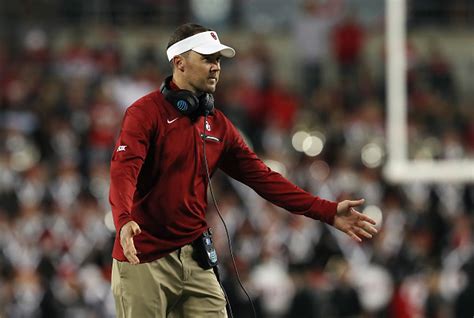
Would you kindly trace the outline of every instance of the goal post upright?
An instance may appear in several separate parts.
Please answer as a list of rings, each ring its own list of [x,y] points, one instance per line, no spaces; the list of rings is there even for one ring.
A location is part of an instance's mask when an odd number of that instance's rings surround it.
[[[406,81],[407,62],[406,57],[406,0],[386,0],[386,34],[385,38],[386,48],[386,78],[387,100],[386,138],[388,158],[383,171],[384,175],[392,183],[421,182],[441,183],[446,182],[455,183],[474,182],[474,160],[463,159],[451,160],[410,160],[408,153],[407,96]]]

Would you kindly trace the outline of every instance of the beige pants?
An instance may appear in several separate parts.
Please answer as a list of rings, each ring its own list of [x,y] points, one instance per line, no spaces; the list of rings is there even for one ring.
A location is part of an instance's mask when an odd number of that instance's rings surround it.
[[[136,318],[167,317],[171,318],[186,317],[216,317],[223,318],[227,317],[225,306],[226,302],[223,292],[212,269],[203,270],[191,256],[193,249],[191,245],[187,245],[167,256],[152,262],[132,265],[127,262],[120,262],[114,259],[112,267],[112,290],[115,299],[117,318]]]

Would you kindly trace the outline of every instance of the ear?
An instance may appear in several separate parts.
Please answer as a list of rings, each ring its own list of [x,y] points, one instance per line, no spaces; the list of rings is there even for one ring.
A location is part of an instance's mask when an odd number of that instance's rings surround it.
[[[182,55],[178,55],[173,58],[172,62],[174,66],[174,68],[182,72],[184,71],[184,69],[186,62],[185,58]]]

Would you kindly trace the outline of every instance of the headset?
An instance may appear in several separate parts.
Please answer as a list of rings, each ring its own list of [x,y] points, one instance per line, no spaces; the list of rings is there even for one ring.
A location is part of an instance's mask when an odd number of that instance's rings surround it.
[[[214,100],[213,95],[208,93],[204,93],[199,96],[197,96],[189,90],[180,89],[176,90],[171,89],[170,84],[171,84],[172,76],[168,76],[161,85],[160,90],[164,96],[166,100],[170,102],[180,113],[194,119],[200,116],[205,116],[214,112]]]

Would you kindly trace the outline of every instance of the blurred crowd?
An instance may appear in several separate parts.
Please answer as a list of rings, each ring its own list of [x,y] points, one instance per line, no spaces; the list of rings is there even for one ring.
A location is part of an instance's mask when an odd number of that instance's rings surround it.
[[[353,14],[341,14],[342,1],[326,1],[324,5],[305,0],[287,38],[295,47],[296,83],[291,83],[275,73],[276,56],[262,35],[247,34],[250,45],[233,59],[223,62],[221,78],[215,97],[217,106],[233,121],[259,156],[272,167],[309,192],[334,200],[363,197],[367,200],[363,211],[377,219],[380,232],[373,240],[358,244],[324,224],[287,213],[265,201],[246,187],[217,172],[213,179],[213,188],[232,243],[235,265],[260,317],[471,317],[474,313],[474,271],[473,242],[474,184],[444,184],[414,183],[395,185],[388,183],[382,175],[385,153],[385,75],[368,67],[362,52],[372,34]],[[111,250],[115,234],[108,200],[109,162],[124,110],[137,98],[158,88],[170,69],[164,57],[164,49],[144,44],[130,53],[125,51],[122,38],[110,28],[95,30],[96,45],[87,41],[89,34],[77,34],[59,49],[45,30],[35,28],[29,30],[14,42],[0,42],[0,317],[114,317],[114,305],[110,289]],[[408,87],[410,158],[457,159],[474,157],[474,101],[459,93],[451,63],[439,47],[432,46],[427,57],[419,57],[416,45],[410,43],[407,50],[409,58]],[[252,309],[238,282],[224,229],[213,203],[209,199],[208,220],[213,229],[227,293],[236,317],[251,317]],[[298,151],[294,137],[300,130],[315,135],[321,143],[321,151],[311,154]],[[328,81],[328,68],[335,70],[335,80]]]

